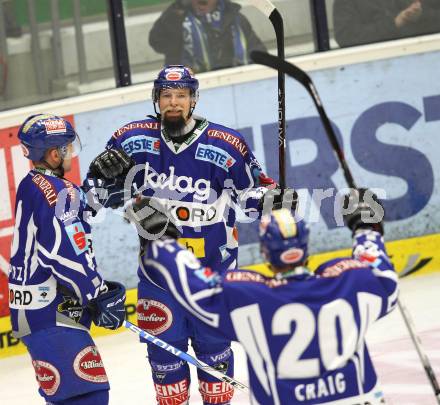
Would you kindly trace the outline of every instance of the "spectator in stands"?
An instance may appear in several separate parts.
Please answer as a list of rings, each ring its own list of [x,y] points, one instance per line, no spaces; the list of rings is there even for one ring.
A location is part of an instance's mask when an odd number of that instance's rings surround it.
[[[265,50],[265,47],[255,33],[246,17],[239,12],[241,6],[228,0],[176,0],[163,13],[155,23],[150,32],[149,42],[154,50],[165,55],[165,64],[183,64],[191,67],[196,72],[200,72],[247,64],[250,60],[249,56],[251,49]]]
[[[3,8],[5,25],[6,29],[6,37],[19,37],[23,34],[21,28],[18,23],[16,18],[14,6],[12,1],[4,1]]]
[[[334,26],[335,38],[340,47],[344,47],[402,38],[432,33],[440,32],[440,0],[335,0],[333,7]]]

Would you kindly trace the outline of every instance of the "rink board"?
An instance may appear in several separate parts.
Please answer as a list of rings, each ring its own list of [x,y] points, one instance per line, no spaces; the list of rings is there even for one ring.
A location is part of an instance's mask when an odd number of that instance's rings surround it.
[[[387,249],[398,272],[402,275],[408,274],[409,276],[418,275],[424,275],[440,271],[440,256],[437,254],[440,243],[440,234],[433,234],[419,237],[395,241],[387,243]],[[12,337],[10,321],[9,317],[0,318],[0,358],[3,358],[19,354],[25,353],[26,349],[21,341]],[[349,256],[351,253],[350,249],[335,251],[311,256],[309,263],[311,268],[316,268],[318,264],[335,257]],[[135,311],[136,305],[136,289],[129,289],[127,293],[126,310],[130,321],[136,323]],[[115,333],[119,333],[125,329],[123,327],[117,331],[112,331],[92,326],[92,336],[101,336]],[[265,264],[259,264],[246,267],[267,275],[272,274]]]

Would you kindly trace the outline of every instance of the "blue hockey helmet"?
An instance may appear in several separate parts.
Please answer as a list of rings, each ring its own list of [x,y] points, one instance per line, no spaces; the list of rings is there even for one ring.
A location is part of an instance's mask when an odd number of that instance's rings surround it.
[[[157,78],[154,82],[154,85],[152,93],[153,104],[159,101],[160,91],[169,88],[189,88],[191,95],[197,103],[198,97],[198,93],[199,83],[190,68],[186,67],[183,65],[166,65],[159,73]]]
[[[297,219],[290,210],[284,208],[272,211],[271,215],[266,215],[262,217],[260,225],[260,244],[263,255],[274,267],[284,267],[288,265],[294,267],[305,263],[308,257],[308,247],[309,229],[305,221]]]
[[[81,149],[81,143],[79,137],[71,124],[63,118],[58,116],[45,114],[36,114],[27,118],[21,126],[18,132],[18,138],[20,139],[24,156],[33,161],[41,161],[44,157],[45,152],[49,149],[54,148],[59,148],[62,158],[66,157],[67,151],[67,146],[73,143],[72,157],[76,156]]]

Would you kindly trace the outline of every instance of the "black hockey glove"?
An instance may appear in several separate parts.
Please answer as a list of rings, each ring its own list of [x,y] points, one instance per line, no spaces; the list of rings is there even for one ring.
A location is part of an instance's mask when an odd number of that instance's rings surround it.
[[[142,197],[136,199],[132,206],[127,209],[125,214],[127,219],[135,224],[141,241],[142,247],[148,240],[155,240],[165,236],[175,239],[179,238],[181,234],[179,230],[169,217],[168,217],[163,213],[163,209],[157,201],[148,197]]]
[[[294,189],[290,188],[285,188],[283,191],[278,185],[273,189],[267,190],[263,196],[260,200],[259,205],[259,210],[266,214],[273,210],[284,208],[290,209],[294,213],[296,210],[298,199],[298,194]]]
[[[126,175],[135,164],[135,161],[127,154],[123,150],[117,149],[108,149],[103,152],[93,159],[89,167],[89,177],[104,179],[113,179],[117,177],[125,178]]]
[[[370,190],[361,188],[363,189],[354,190],[349,194],[344,197],[343,206],[343,217],[345,225],[354,233],[359,229],[370,229],[378,232],[383,235],[384,231],[383,227],[384,209],[382,205],[378,200],[377,196]]]
[[[88,308],[92,316],[93,323],[98,326],[113,330],[121,327],[125,318],[125,307],[126,291],[124,286],[117,282],[109,281],[105,281],[108,291],[100,294],[98,297],[89,301]]]

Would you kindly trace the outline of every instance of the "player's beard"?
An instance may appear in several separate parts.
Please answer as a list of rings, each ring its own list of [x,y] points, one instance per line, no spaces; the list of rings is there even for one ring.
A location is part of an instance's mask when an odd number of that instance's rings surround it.
[[[186,124],[186,120],[183,115],[183,110],[179,116],[175,116],[171,117],[167,116],[167,111],[165,110],[164,114],[163,112],[162,124],[171,137],[180,136]]]

